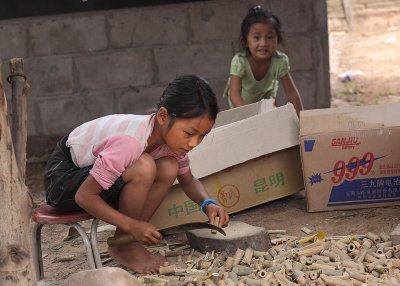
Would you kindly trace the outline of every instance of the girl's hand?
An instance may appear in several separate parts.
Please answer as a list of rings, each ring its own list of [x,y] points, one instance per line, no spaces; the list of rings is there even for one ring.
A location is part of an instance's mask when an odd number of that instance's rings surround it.
[[[135,223],[133,229],[132,227],[130,232],[131,234],[139,243],[147,245],[152,245],[156,244],[160,242],[162,238],[162,235],[160,234],[155,226],[147,222],[143,221],[135,221]]]
[[[223,228],[224,227],[228,226],[229,221],[229,217],[227,212],[224,208],[213,203],[210,203],[206,205],[205,209],[206,213],[209,218],[209,222],[212,224],[214,224],[215,217],[217,216],[220,218],[218,226]]]

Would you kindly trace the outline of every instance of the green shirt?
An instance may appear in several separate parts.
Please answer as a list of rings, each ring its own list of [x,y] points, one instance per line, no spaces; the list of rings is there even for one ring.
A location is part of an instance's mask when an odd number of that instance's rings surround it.
[[[241,96],[246,104],[254,103],[264,99],[275,98],[278,88],[278,79],[286,75],[290,70],[289,61],[287,55],[277,50],[271,58],[271,64],[264,78],[258,81],[255,79],[249,63],[246,56],[246,52],[244,51],[236,54],[233,58],[231,62],[230,74],[240,77],[242,81],[242,87]],[[223,93],[223,97],[227,97],[230,107],[234,107],[229,97],[230,83],[230,77]]]

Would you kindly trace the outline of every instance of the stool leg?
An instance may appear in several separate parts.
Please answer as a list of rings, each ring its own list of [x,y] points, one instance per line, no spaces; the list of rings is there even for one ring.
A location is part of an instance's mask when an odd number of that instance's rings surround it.
[[[44,224],[39,224],[35,222],[34,222],[31,236],[32,254],[36,275],[37,280],[40,280],[44,278],[44,274],[43,263],[41,247],[41,232],[43,225]]]
[[[95,218],[94,218],[92,222],[91,229],[91,233],[90,237],[93,254],[94,260],[95,260],[96,268],[102,268],[102,264],[99,251],[98,249],[97,238],[97,229],[99,220]]]
[[[73,223],[72,226],[78,231],[81,236],[86,248],[87,253],[87,257],[90,270],[91,269],[96,269],[96,267],[93,256],[92,248],[88,237],[86,233],[80,225],[79,223]]]

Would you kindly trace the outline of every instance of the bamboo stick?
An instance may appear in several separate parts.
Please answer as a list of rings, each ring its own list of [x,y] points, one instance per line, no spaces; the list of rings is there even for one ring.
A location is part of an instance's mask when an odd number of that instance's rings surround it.
[[[236,251],[236,252],[233,258],[234,259],[233,264],[233,266],[235,266],[239,264],[241,260],[245,253],[245,251],[239,248]]]
[[[377,235],[371,232],[368,232],[366,235],[366,237],[375,243],[379,241],[380,239],[381,238]]]
[[[253,249],[249,248],[248,247],[245,251],[244,256],[242,260],[242,263],[245,264],[250,265],[251,263],[251,262],[253,255]]]
[[[294,255],[298,257],[303,256],[309,256],[317,254],[320,254],[324,248],[322,245],[319,245],[312,248],[301,250]]]
[[[352,282],[349,280],[343,280],[339,278],[325,275],[326,274],[321,274],[321,278],[323,279],[326,284],[327,285],[331,285],[348,286],[352,286]]]
[[[174,274],[176,269],[177,269],[176,265],[170,265],[166,266],[160,266],[159,268],[159,272],[161,275],[165,275]]]
[[[307,234],[311,234],[312,232],[309,228],[305,227],[302,227],[301,230],[302,231]]]
[[[329,265],[325,264],[313,263],[307,267],[312,270],[325,269],[335,270],[336,268],[336,267]]]
[[[355,271],[348,271],[349,274],[351,278],[352,278],[365,283],[367,282],[368,274],[363,274],[359,272]]]

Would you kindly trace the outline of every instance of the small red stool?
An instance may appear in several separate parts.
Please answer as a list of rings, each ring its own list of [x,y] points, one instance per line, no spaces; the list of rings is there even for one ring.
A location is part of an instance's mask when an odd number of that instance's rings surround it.
[[[44,279],[44,273],[42,256],[41,245],[41,230],[44,224],[64,224],[75,228],[81,236],[86,248],[88,262],[90,269],[94,269],[101,268],[102,266],[97,244],[97,233],[98,219],[84,211],[68,212],[60,211],[46,204],[44,204],[35,210],[33,217],[34,224],[31,237],[33,257],[37,278],[39,280]],[[90,239],[82,227],[79,222],[83,221],[93,219],[91,226],[91,232]]]

